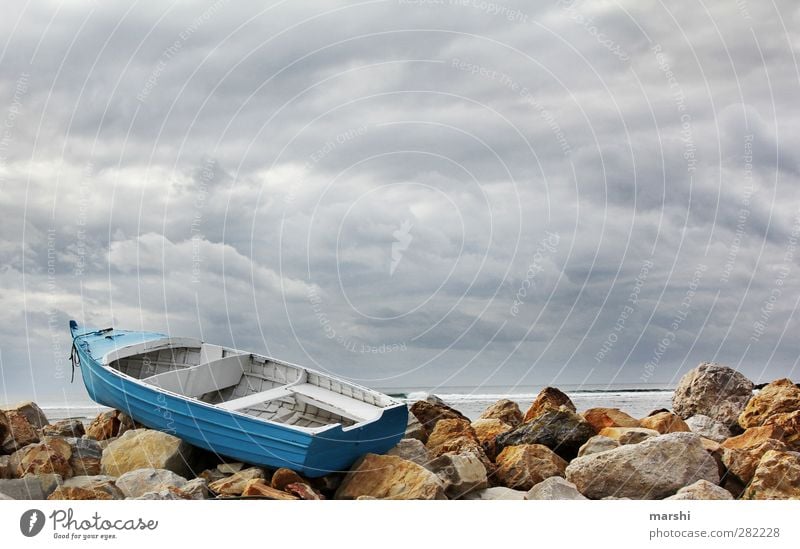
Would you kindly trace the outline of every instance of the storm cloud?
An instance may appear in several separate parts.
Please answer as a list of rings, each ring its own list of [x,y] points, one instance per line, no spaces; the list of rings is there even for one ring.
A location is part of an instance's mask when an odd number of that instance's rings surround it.
[[[800,296],[800,170],[798,32],[800,9],[795,2],[531,2],[387,0],[359,3],[277,2],[267,7],[209,0],[197,2],[42,2],[6,6],[0,25],[0,400],[31,398],[54,402],[86,399],[80,383],[68,384],[69,318],[94,326],[163,331],[277,356],[378,387],[577,384],[668,385],[702,360],[727,362],[758,382],[795,374],[800,351],[795,314]]]

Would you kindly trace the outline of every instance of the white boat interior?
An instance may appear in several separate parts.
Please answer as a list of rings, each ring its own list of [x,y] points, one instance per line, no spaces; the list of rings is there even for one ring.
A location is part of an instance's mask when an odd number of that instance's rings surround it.
[[[103,363],[108,367],[165,391],[191,398],[225,409],[314,432],[336,424],[347,427],[379,418],[386,407],[397,405],[398,402],[380,393],[295,365],[186,338],[167,338],[121,348],[105,355]]]

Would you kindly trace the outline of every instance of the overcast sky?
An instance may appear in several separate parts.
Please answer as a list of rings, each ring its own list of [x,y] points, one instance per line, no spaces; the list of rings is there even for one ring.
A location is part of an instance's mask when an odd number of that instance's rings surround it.
[[[268,354],[381,387],[672,383],[703,360],[727,363],[759,382],[797,374],[800,283],[800,134],[799,5],[794,1],[661,2],[645,0],[507,2],[475,0],[332,2],[275,2],[263,9],[246,2],[14,2],[5,6],[0,31],[0,401],[26,397],[48,402],[87,400],[81,381],[69,386],[69,318],[94,326],[163,331]]]

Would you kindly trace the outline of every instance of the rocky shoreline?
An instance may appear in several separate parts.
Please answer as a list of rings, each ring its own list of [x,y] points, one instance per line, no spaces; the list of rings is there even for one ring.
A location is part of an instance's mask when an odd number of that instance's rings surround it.
[[[158,500],[228,499],[315,500],[328,499],[517,499],[521,500],[586,499],[800,499],[800,388],[787,378],[757,387],[740,373],[719,364],[703,363],[682,378],[674,394],[672,410],[657,410],[640,419],[614,408],[593,408],[579,412],[567,395],[553,387],[544,388],[524,414],[516,403],[506,399],[493,403],[475,422],[434,396],[412,403],[405,438],[385,455],[366,454],[347,471],[310,480],[285,467],[275,470],[224,461],[169,434],[141,427],[117,409],[99,414],[88,426],[77,420],[50,421],[33,401],[0,410],[0,499],[99,500],[137,499]]]

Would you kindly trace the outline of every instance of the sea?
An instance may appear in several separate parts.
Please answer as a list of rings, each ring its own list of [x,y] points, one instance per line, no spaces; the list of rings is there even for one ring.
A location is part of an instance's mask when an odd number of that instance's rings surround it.
[[[458,410],[470,419],[477,419],[486,408],[500,399],[508,399],[517,402],[523,412],[527,409],[543,387],[539,386],[484,386],[480,387],[442,386],[435,389],[419,387],[381,389],[385,393],[404,400],[409,403],[423,399],[430,395],[436,395],[450,406]],[[618,408],[634,417],[644,417],[656,409],[671,409],[673,388],[644,385],[633,385],[610,388],[606,386],[574,385],[562,385],[558,387],[569,396],[579,412],[589,408],[600,407]],[[89,402],[68,406],[43,404],[41,407],[51,421],[70,418],[78,419],[87,422],[109,408]]]

